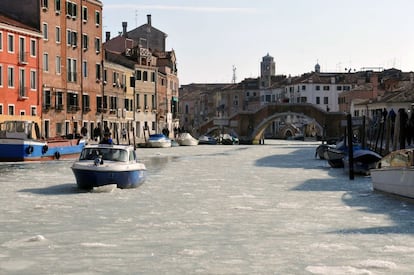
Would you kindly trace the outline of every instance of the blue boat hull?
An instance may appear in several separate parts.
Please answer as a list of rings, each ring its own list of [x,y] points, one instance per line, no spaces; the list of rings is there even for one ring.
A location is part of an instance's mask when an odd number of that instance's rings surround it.
[[[88,170],[72,168],[74,174],[76,179],[77,185],[80,189],[90,190],[96,187],[104,186],[105,185],[116,184],[118,188],[124,189],[129,188],[135,188],[142,184],[145,180],[146,176],[146,170],[120,171],[102,171]]]
[[[0,162],[32,161],[51,160],[63,158],[73,157],[77,157],[85,146],[85,142],[83,140],[79,142],[73,141],[73,144],[66,143],[57,144],[49,143],[41,141],[27,140],[15,139],[0,139]]]
[[[0,139],[0,162],[34,161],[51,160],[70,157],[77,157],[80,153],[85,145],[85,141],[82,141],[72,145],[65,144],[59,145],[60,144],[53,145],[53,143],[48,144],[47,142],[30,140],[12,139]]]

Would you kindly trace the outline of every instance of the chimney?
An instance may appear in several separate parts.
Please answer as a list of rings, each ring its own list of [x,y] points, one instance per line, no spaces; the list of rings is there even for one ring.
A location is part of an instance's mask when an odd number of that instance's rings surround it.
[[[122,22],[122,26],[123,30],[122,35],[123,36],[125,37],[127,32],[127,22]]]
[[[147,23],[150,27],[151,25],[151,14],[147,14]]]
[[[107,32],[105,32],[106,37],[106,41],[107,43],[110,39],[110,33],[108,30]]]

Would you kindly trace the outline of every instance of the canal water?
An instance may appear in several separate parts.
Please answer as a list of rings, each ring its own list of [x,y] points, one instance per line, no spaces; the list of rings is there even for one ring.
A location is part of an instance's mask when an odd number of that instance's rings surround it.
[[[145,183],[136,189],[89,192],[78,191],[70,168],[72,161],[37,163],[0,164],[0,274],[407,274],[412,274],[414,270],[414,204],[372,191],[370,177],[357,176],[352,181],[343,170],[330,168],[326,161],[315,158],[316,142],[266,140],[265,145],[200,145],[195,147],[145,148],[136,150],[148,169],[148,177]]]

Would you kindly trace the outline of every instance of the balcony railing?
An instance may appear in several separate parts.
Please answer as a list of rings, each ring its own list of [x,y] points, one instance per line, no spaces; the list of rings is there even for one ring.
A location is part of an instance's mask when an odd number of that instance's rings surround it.
[[[26,99],[28,98],[27,87],[23,86],[19,86],[19,99]]]
[[[18,57],[18,63],[21,64],[27,64],[28,62],[28,52],[19,52]]]

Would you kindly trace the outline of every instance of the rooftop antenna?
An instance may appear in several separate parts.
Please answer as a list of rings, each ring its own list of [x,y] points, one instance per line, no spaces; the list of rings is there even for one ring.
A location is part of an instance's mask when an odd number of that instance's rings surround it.
[[[232,83],[236,83],[236,68],[233,64],[232,71],[233,69]]]

